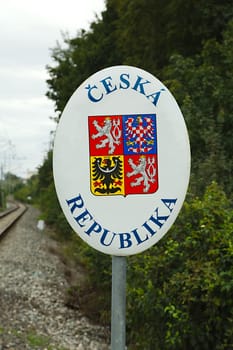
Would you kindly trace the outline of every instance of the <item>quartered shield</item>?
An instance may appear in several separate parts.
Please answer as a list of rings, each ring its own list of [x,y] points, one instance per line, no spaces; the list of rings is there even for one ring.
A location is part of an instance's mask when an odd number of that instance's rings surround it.
[[[89,138],[90,164],[90,187],[93,195],[98,196],[122,195],[124,196],[136,194],[150,194],[158,191],[158,167],[157,144],[156,114],[136,114],[132,115],[118,115],[88,116]]]

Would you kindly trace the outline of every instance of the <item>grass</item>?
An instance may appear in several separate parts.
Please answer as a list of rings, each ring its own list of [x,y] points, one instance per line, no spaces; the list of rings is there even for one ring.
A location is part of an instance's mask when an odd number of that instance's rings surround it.
[[[45,335],[38,334],[34,331],[30,331],[27,335],[27,341],[31,348],[37,349],[46,348],[46,350],[67,350],[67,349],[63,347],[55,348],[51,345],[50,346],[51,340],[48,336],[43,336]]]
[[[0,335],[4,335],[4,333],[11,334],[22,340],[25,343],[30,346],[30,349],[40,350],[44,349],[49,350],[67,350],[66,348],[62,347],[54,347],[51,343],[50,345],[51,341],[50,337],[39,334],[35,331],[34,330],[30,330],[25,334],[22,333],[15,329],[6,329],[2,327],[0,327]]]
[[[33,332],[29,332],[31,333],[27,334],[27,340],[28,344],[32,347],[47,347],[49,345],[50,341],[51,340],[47,337],[37,334]]]

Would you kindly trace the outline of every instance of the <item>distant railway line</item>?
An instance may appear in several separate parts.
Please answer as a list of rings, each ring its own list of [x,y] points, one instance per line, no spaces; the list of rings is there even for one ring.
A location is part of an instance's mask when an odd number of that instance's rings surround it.
[[[8,209],[2,212],[0,212],[0,239],[1,239],[10,227],[24,214],[27,208],[26,206],[20,203],[13,203],[11,207]]]

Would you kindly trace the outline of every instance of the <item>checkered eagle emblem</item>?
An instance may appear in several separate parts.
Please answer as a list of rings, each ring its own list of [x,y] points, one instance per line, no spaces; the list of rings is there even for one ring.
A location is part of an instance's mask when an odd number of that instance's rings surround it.
[[[94,195],[98,196],[144,194],[148,194],[156,192],[158,188],[158,171],[156,114],[139,114],[135,115],[120,115],[98,116],[88,116],[89,136],[90,164],[90,185],[91,191]]]

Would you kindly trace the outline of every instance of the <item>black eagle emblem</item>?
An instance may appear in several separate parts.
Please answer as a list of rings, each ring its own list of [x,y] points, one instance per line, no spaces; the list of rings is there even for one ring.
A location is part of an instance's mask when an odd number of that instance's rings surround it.
[[[103,194],[111,194],[116,192],[121,191],[121,187],[123,176],[123,163],[119,156],[114,156],[112,157],[95,157],[92,163],[92,175],[93,181],[96,187],[94,191]]]

